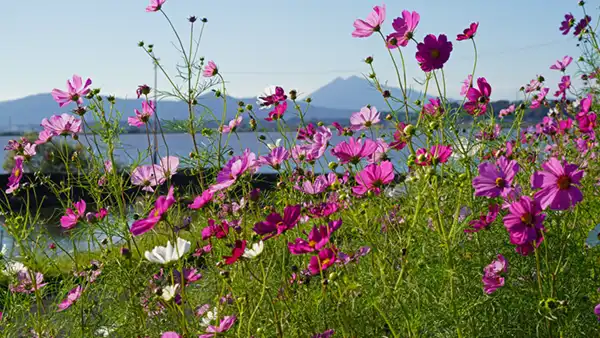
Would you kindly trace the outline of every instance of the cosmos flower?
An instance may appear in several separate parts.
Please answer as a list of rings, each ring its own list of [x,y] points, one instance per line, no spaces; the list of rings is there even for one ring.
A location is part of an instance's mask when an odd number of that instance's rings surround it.
[[[52,94],[55,101],[62,107],[72,102],[75,102],[79,105],[83,104],[83,97],[87,95],[91,91],[89,87],[91,86],[92,80],[88,78],[84,85],[81,77],[77,75],[73,75],[72,80],[67,80],[67,90],[66,92],[59,89],[53,89]]]
[[[155,110],[155,105],[154,101],[149,100],[147,101],[142,101],[142,109],[141,113],[137,108],[133,110],[135,111],[135,116],[131,117],[132,116],[128,117],[128,123],[130,126],[141,127],[147,124],[150,119],[154,114]]]
[[[496,260],[492,261],[489,265],[484,268],[484,273],[482,279],[484,286],[484,293],[491,294],[501,287],[505,285],[505,280],[502,274],[507,272],[508,263],[502,254],[498,254]]]
[[[85,215],[86,206],[86,202],[83,200],[73,203],[74,210],[70,208],[67,208],[65,215],[61,217],[60,222],[62,227],[66,229],[70,229],[74,227],[79,221],[84,219]]]
[[[67,296],[58,306],[58,312],[64,311],[74,304],[81,296],[83,292],[83,288],[79,285],[74,288],[68,292]]]
[[[578,187],[585,171],[579,169],[577,165],[568,163],[564,160],[562,164],[557,158],[553,157],[546,162],[542,164],[543,171],[537,171],[531,177],[531,184],[533,189],[542,189],[535,193],[534,198],[540,202],[542,209],[549,208],[553,210],[565,210],[575,205],[583,200],[583,196]]]
[[[446,35],[441,34],[437,37],[431,34],[426,36],[423,42],[418,44],[417,47],[416,58],[422,70],[426,72],[429,72],[434,70],[443,68],[444,64],[448,61],[453,48],[452,43],[448,41]]]
[[[469,28],[464,29],[462,34],[458,34],[457,37],[457,41],[461,41],[474,38],[476,33],[478,29],[479,24],[478,22],[474,22],[470,24]]]
[[[387,36],[386,41],[389,48],[395,48],[399,46],[406,47],[410,41],[413,37],[420,20],[420,15],[415,11],[411,12],[404,10],[401,17],[394,19],[392,26],[395,32],[392,33]]]
[[[475,191],[475,196],[483,196],[493,198],[500,196],[506,196],[512,187],[513,181],[516,174],[520,168],[519,164],[514,160],[509,161],[503,156],[498,158],[495,164],[488,162],[484,162],[479,165],[479,176],[474,178],[472,184]]]
[[[216,76],[218,73],[218,68],[214,61],[210,60],[212,61],[208,61],[208,62],[204,69],[202,74],[204,77],[208,77],[208,78]]]
[[[166,247],[161,246],[157,246],[151,251],[145,251],[144,255],[147,260],[153,263],[162,264],[167,264],[171,262],[179,260],[182,257],[190,250],[191,243],[190,242],[178,237],[176,242],[176,246],[173,246],[169,240]]]
[[[147,5],[146,12],[158,12],[162,7],[166,0],[150,0],[150,3],[148,7]]]
[[[371,127],[371,126],[380,122],[380,114],[375,107],[370,107],[366,106],[368,107],[364,107],[358,112],[353,113],[350,118],[351,129],[356,131],[366,129]]]
[[[564,72],[573,60],[573,58],[569,56],[565,56],[562,60],[559,60],[554,63],[550,68],[552,70],[558,70],[562,72]]]
[[[365,20],[359,19],[355,20],[353,25],[355,29],[352,33],[353,37],[363,38],[371,36],[375,32],[379,32],[382,24],[385,20],[386,15],[386,11],[385,4],[381,6],[374,6],[373,10]]]

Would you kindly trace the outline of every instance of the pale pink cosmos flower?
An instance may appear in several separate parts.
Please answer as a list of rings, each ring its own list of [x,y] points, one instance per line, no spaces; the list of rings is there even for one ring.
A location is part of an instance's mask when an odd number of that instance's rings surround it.
[[[387,152],[391,149],[390,145],[382,138],[378,138],[376,141],[377,146],[376,150],[368,159],[368,163],[375,163],[383,160],[387,158],[386,156]]]
[[[41,125],[47,133],[49,137],[58,136],[65,136],[71,134],[71,136],[75,136],[81,131],[81,127],[82,121],[66,113],[59,115],[53,115],[50,119],[44,118],[41,123]],[[42,138],[40,132],[40,141]]]
[[[39,272],[33,273],[35,280],[34,282],[31,278],[29,270],[22,270],[17,273],[17,286],[11,283],[9,286],[9,290],[14,293],[24,293],[28,294],[32,293],[46,285],[43,281],[44,275]]]
[[[317,128],[313,138],[312,142],[309,147],[309,156],[312,160],[316,160],[323,156],[329,144],[329,141],[332,137],[332,133],[330,128],[323,126]]]
[[[158,176],[161,176],[158,181],[159,185],[165,182],[167,178],[171,179],[177,171],[180,161],[178,157],[174,156],[168,156],[160,159],[160,166],[162,173]]]
[[[565,56],[562,60],[558,60],[549,68],[552,70],[558,70],[562,72],[564,72],[573,60],[574,59],[570,56]]]
[[[81,77],[77,75],[73,75],[72,80],[67,80],[67,90],[66,92],[59,89],[53,89],[52,94],[54,99],[59,105],[61,107],[65,106],[71,102],[75,102],[79,105],[83,104],[83,97],[90,92],[90,87],[92,83],[91,79],[87,79],[84,85]]]
[[[208,61],[208,62],[203,71],[203,76],[208,78],[216,76],[218,73],[218,68],[216,64],[212,61]]]
[[[85,217],[86,203],[84,200],[82,200],[73,203],[74,210],[70,208],[67,208],[65,215],[61,217],[60,222],[62,227],[66,229],[70,229],[74,227],[81,220]]]
[[[7,194],[13,193],[15,190],[19,188],[21,179],[22,179],[23,175],[23,160],[24,160],[22,156],[15,156],[14,161],[15,159],[15,165],[12,170],[8,183],[8,187],[6,191]]]
[[[247,172],[254,173],[260,167],[260,163],[256,160],[256,155],[247,148],[242,155],[232,157],[219,173],[217,176],[217,183],[211,186],[210,190],[214,192],[223,190],[234,184],[240,176]]]
[[[500,254],[497,255],[497,260],[492,261],[489,265],[484,268],[484,274],[482,278],[482,282],[484,285],[484,292],[487,294],[491,294],[501,287],[505,285],[505,278],[500,274],[506,273],[508,264],[505,258]]]
[[[142,113],[138,109],[134,109],[135,116],[131,117],[132,116],[128,117],[128,123],[130,126],[141,127],[145,125],[153,115],[155,111],[155,103],[150,100],[148,101],[142,101]]]
[[[373,10],[365,20],[359,19],[355,20],[353,25],[355,29],[352,33],[353,37],[363,38],[371,36],[375,32],[380,31],[381,26],[385,20],[386,14],[386,9],[385,4],[381,6],[374,6]]]
[[[472,87],[473,83],[473,76],[470,74],[469,74],[466,79],[461,83],[463,83],[461,89],[460,95],[463,96],[467,95],[468,92],[471,87]]]
[[[162,6],[166,1],[167,0],[151,0],[149,5],[146,8],[146,12],[156,12],[160,10],[161,10]]]
[[[78,286],[69,291],[66,298],[58,305],[58,312],[64,311],[74,304],[81,296],[83,289],[79,284]]]
[[[52,133],[46,130],[42,130],[39,134],[38,138],[39,139],[35,141],[35,145],[44,144],[48,142],[52,139],[53,135]]]
[[[539,93],[535,95],[530,106],[530,109],[536,109],[542,106],[543,101],[544,102],[549,91],[549,88],[542,88]]]
[[[143,186],[142,190],[149,192],[154,192],[153,187],[159,184],[165,180],[164,175],[163,168],[158,165],[145,165],[143,166],[139,166],[134,169],[131,175],[131,180],[132,184],[138,186]]]
[[[515,112],[516,107],[515,104],[513,104],[508,107],[504,109],[500,110],[499,115],[500,118],[502,118],[511,114]]]
[[[226,133],[235,132],[236,129],[241,125],[243,118],[241,115],[233,119],[226,125],[221,126],[220,129],[221,133]]]
[[[229,330],[234,324],[236,320],[236,316],[226,316],[222,319],[221,319],[218,326],[209,325],[206,329],[206,333],[199,336],[199,338],[211,338],[215,337],[217,333],[218,333],[223,333]],[[221,336],[220,334],[218,335]]]
[[[375,124],[380,122],[380,114],[375,107],[371,107],[367,106],[364,107],[358,112],[353,113],[350,118],[351,129],[356,131],[365,129],[370,127]]]
[[[395,48],[398,46],[404,47],[408,45],[409,41],[413,38],[414,32],[419,23],[420,19],[420,15],[416,11],[410,12],[408,10],[404,10],[401,17],[394,19],[392,26],[395,31],[396,32],[390,33],[386,39],[388,48]]]

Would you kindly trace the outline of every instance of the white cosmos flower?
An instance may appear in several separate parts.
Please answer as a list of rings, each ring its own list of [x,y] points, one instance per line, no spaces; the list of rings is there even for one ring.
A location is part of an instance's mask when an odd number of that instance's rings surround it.
[[[109,327],[103,326],[96,330],[95,333],[97,336],[106,337],[108,337],[110,333],[111,333],[116,329],[113,327]]]
[[[176,285],[172,285],[164,287],[162,290],[161,299],[162,297],[165,301],[169,301],[174,298],[179,287],[179,284],[174,284]]]
[[[243,257],[247,258],[252,259],[256,257],[262,253],[264,248],[264,244],[263,241],[260,241],[256,243],[255,242],[252,246],[252,250],[247,247],[245,249],[245,253],[244,251]]]
[[[187,253],[190,249],[191,243],[181,238],[177,238],[177,242],[174,248],[169,240],[166,247],[160,246],[155,247],[152,251],[145,251],[145,257],[146,259],[153,263],[166,264],[173,261],[176,261]]]
[[[208,311],[204,317],[202,319],[200,325],[206,327],[210,325],[217,320],[218,315],[217,311],[217,307],[214,307],[212,311]]]
[[[267,144],[267,146],[271,151],[276,148],[280,146],[282,140],[281,139],[281,138],[277,139],[276,138],[275,144]]]
[[[20,272],[24,272],[28,271],[27,267],[22,263],[17,261],[8,261],[4,269],[1,273],[7,276],[13,276]]]

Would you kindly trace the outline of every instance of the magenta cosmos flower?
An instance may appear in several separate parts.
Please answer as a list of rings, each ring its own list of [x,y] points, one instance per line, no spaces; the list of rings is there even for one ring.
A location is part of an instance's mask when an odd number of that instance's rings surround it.
[[[211,190],[204,190],[201,195],[197,196],[192,203],[188,205],[188,208],[196,210],[203,208],[206,205],[212,201],[214,194]]]
[[[575,27],[574,32],[574,36],[579,36],[585,31],[592,19],[590,16],[586,15],[585,18],[583,18],[579,21]]]
[[[74,304],[81,296],[83,291],[83,289],[79,284],[78,286],[69,291],[66,298],[58,305],[58,312],[64,311]]]
[[[11,172],[8,182],[8,187],[6,191],[7,194],[13,193],[20,186],[20,182],[23,176],[23,166],[24,158],[21,156],[14,156],[15,164]]]
[[[278,86],[268,86],[264,91],[264,93],[258,96],[258,102],[260,109],[265,109],[270,108],[275,105],[281,102],[286,102],[287,96],[283,88]]]
[[[332,338],[335,333],[336,332],[332,329],[331,329],[324,331],[325,332],[314,334],[316,335],[311,336],[311,338]]]
[[[86,204],[85,200],[81,200],[73,203],[74,210],[70,208],[67,208],[65,215],[61,217],[60,222],[62,227],[66,229],[70,229],[74,227],[79,221],[83,220],[85,216]]]
[[[533,189],[542,189],[535,193],[534,197],[539,201],[542,208],[545,209],[549,207],[553,210],[565,210],[575,205],[583,200],[583,196],[578,187],[584,174],[584,170],[579,170],[577,164],[570,164],[565,161],[562,164],[557,158],[553,157],[541,165],[544,171],[535,172],[531,177],[531,184]]]
[[[268,117],[264,119],[269,122],[275,121],[281,119],[284,115],[286,111],[288,106],[287,101],[283,101],[280,103],[276,103],[273,110],[269,113]]]
[[[164,332],[161,336],[161,338],[181,338],[181,336],[177,333],[173,331],[167,331],[169,332]]]
[[[464,232],[467,233],[477,232],[481,230],[486,229],[495,221],[498,215],[499,211],[499,205],[494,203],[488,206],[488,214],[483,214],[477,219],[470,221],[469,224],[472,228],[465,229]]]
[[[301,238],[296,238],[294,243],[288,241],[288,248],[291,254],[295,255],[299,255],[313,252],[321,250],[329,241],[330,236],[333,231],[330,231],[327,226],[314,226],[310,232],[307,237],[308,241]]]
[[[131,225],[130,231],[134,236],[138,236],[144,233],[153,229],[161,220],[163,216],[168,210],[175,202],[174,193],[174,188],[170,187],[167,196],[160,195],[157,199],[154,207],[146,218],[137,220]]]
[[[562,60],[558,60],[549,68],[552,70],[558,70],[562,72],[564,72],[573,60],[573,58],[569,56],[565,56]]]
[[[260,164],[267,165],[271,166],[273,169],[278,170],[280,169],[282,163],[286,161],[289,157],[289,152],[283,147],[277,147],[272,149],[271,153],[266,156],[261,156],[258,161]]]
[[[429,103],[424,105],[422,111],[422,113],[426,114],[433,117],[438,117],[442,115],[443,115],[444,111],[440,98],[429,98]]]
[[[475,196],[483,196],[493,198],[500,196],[506,197],[511,190],[513,181],[516,174],[520,168],[518,163],[514,160],[509,161],[503,156],[498,158],[495,165],[489,162],[484,162],[479,165],[479,175],[473,179],[472,185],[475,190]]]
[[[146,12],[156,12],[160,10],[165,2],[167,1],[165,0],[151,0],[149,5],[146,8]]]
[[[596,316],[599,322],[600,320],[600,304],[597,304],[594,309],[594,313]]]
[[[208,61],[208,62],[203,71],[203,76],[208,78],[216,76],[218,73],[218,68],[214,61]]]
[[[558,86],[559,90],[555,92],[554,97],[558,97],[562,96],[561,100],[565,101],[567,99],[566,94],[567,96],[567,91],[571,86],[571,77],[568,75],[566,75],[561,77],[561,81]]]
[[[370,107],[366,106],[368,107],[364,107],[358,112],[353,113],[350,118],[351,129],[356,131],[365,129],[370,127],[375,124],[380,122],[380,114],[375,107]]]
[[[309,272],[313,275],[317,275],[326,270],[334,264],[336,260],[336,254],[334,250],[330,248],[322,249],[317,255],[311,257],[308,267]]]
[[[574,16],[570,13],[566,14],[565,14],[564,18],[565,18],[561,23],[561,24],[560,28],[559,28],[563,35],[567,35],[572,27],[574,26],[575,22]]]
[[[346,163],[358,164],[362,158],[368,157],[376,151],[378,146],[376,142],[375,142],[370,139],[356,139],[352,136],[348,141],[344,141],[337,144],[330,152],[339,159],[341,164],[348,164]]]
[[[399,46],[405,47],[413,37],[420,20],[420,15],[415,11],[411,12],[404,10],[401,17],[394,19],[392,26],[395,31],[386,37],[387,44],[389,48],[395,48]]]
[[[138,109],[134,109],[135,114],[136,115],[132,117],[128,117],[128,123],[130,126],[141,127],[147,124],[150,119],[153,115],[155,111],[155,103],[150,100],[148,101],[142,101],[142,109],[141,113]]]
[[[507,272],[508,263],[502,254],[498,254],[496,260],[492,261],[489,265],[484,268],[484,272],[482,280],[484,287],[484,292],[487,294],[491,294],[501,287],[505,285],[505,280],[502,274]]]
[[[379,32],[382,24],[385,20],[386,15],[386,11],[385,4],[381,6],[374,6],[373,10],[365,20],[359,19],[355,20],[353,25],[355,29],[352,33],[353,37],[363,38],[371,36],[375,32]]]
[[[479,23],[475,22],[470,24],[469,28],[464,29],[462,34],[458,34],[457,37],[457,41],[461,41],[469,39],[473,39],[477,31]]]
[[[243,118],[242,116],[239,116],[234,119],[233,119],[226,125],[221,126],[220,131],[224,134],[232,132],[235,132],[238,126],[239,127],[241,125]]]
[[[395,177],[392,163],[388,161],[384,161],[379,164],[372,164],[368,165],[360,172],[356,175],[355,180],[358,185],[352,188],[353,192],[358,195],[362,195],[370,191],[376,194],[379,194],[382,186],[391,183]]]
[[[468,102],[464,106],[465,109],[470,115],[479,116],[483,114],[487,111],[487,106],[489,102],[492,91],[491,85],[487,81],[485,78],[482,77],[477,79],[478,90],[473,87],[469,88],[467,92],[467,96]]]
[[[206,333],[204,334],[199,335],[199,338],[211,338],[215,337],[217,333],[223,333],[229,330],[234,324],[236,320],[236,316],[225,316],[220,321],[218,326],[209,325],[206,329]],[[221,336],[221,334],[218,335]]]
[[[448,41],[446,35],[440,34],[438,38],[434,35],[430,34],[425,37],[423,42],[418,44],[417,47],[416,58],[422,70],[426,72],[429,72],[434,70],[443,68],[444,64],[448,61],[453,48],[452,43]]]
[[[452,149],[451,145],[433,145],[428,152],[426,148],[421,148],[416,151],[416,157],[415,162],[417,165],[424,166],[436,165],[441,163],[445,163],[449,159],[452,154]]]
[[[268,215],[265,221],[259,222],[254,225],[253,230],[260,235],[265,235],[264,240],[283,233],[286,231],[291,229],[297,225],[301,214],[301,205],[292,205],[286,207],[284,210],[283,216],[277,213],[272,213]]]
[[[517,246],[516,251],[523,255],[527,255],[535,250],[533,245],[539,246],[543,239],[542,233],[545,229],[543,223],[546,215],[542,213],[542,209],[538,201],[528,196],[521,196],[522,197],[508,207],[509,213],[503,218],[503,222],[509,233],[510,242]]]
[[[248,149],[246,149],[242,155],[232,157],[219,173],[217,176],[217,183],[211,186],[210,191],[214,192],[226,189],[235,183],[240,176],[247,172],[254,173],[260,165],[257,160],[255,154]]]
[[[59,89],[53,89],[52,94],[54,99],[59,105],[61,107],[65,106],[71,102],[75,102],[79,105],[83,104],[83,97],[90,92],[90,87],[92,83],[91,79],[87,79],[84,85],[81,77],[77,75],[73,75],[72,80],[67,80],[67,90],[66,92]]]
[[[530,109],[536,109],[542,106],[543,102],[544,102],[549,91],[549,88],[542,88],[539,93],[538,93],[534,96],[530,106]]]

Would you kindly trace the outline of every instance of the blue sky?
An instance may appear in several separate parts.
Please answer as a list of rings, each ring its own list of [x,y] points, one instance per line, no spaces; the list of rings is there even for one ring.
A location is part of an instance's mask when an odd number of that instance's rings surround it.
[[[338,76],[358,75],[369,72],[367,66],[360,61],[373,54],[378,74],[392,85],[395,80],[387,53],[379,38],[357,39],[351,37],[353,20],[367,16],[373,6],[382,2],[361,0],[305,0],[301,1],[253,0],[167,0],[164,9],[184,35],[188,35],[186,18],[190,15],[208,18],[200,54],[217,62],[228,83],[229,94],[239,97],[253,97],[268,85],[275,84],[309,94]],[[148,0],[55,0],[7,1],[0,12],[0,31],[2,35],[2,51],[0,58],[0,100],[12,99],[65,87],[65,80],[75,73],[91,78],[104,92],[123,97],[132,97],[138,84],[153,82],[152,63],[137,45],[140,40],[155,44],[155,52],[165,64],[174,64],[179,58],[171,42],[175,41],[167,23],[160,13],[145,13]],[[491,99],[517,99],[517,89],[538,74],[545,75],[553,91],[559,79],[559,73],[547,69],[555,60],[567,55],[577,56],[576,40],[563,36],[557,31],[564,14],[570,11],[579,19],[582,15],[576,1],[552,0],[515,0],[493,1],[469,0],[428,0],[424,1],[388,1],[385,31],[391,30],[391,22],[403,9],[416,10],[421,14],[421,22],[416,33],[417,40],[422,40],[423,35],[445,33],[452,39],[473,21],[481,22],[476,42],[480,53],[477,75],[486,77],[494,89]],[[473,52],[470,41],[454,42],[454,50],[446,67],[449,95],[458,96],[460,82],[472,70]],[[415,47],[413,43],[405,49],[409,77],[423,78],[414,58]]]

